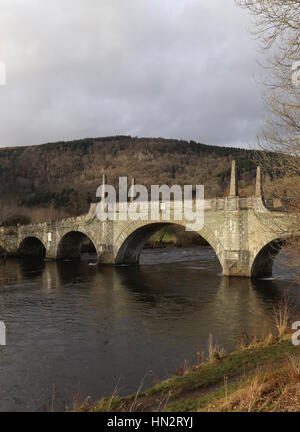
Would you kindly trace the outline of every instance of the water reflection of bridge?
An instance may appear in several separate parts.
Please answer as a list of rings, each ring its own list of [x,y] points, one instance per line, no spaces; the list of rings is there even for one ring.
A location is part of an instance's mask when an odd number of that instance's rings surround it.
[[[283,293],[282,284],[275,280],[264,281],[238,278],[228,278],[217,275],[218,263],[216,258],[212,268],[207,271],[194,266],[190,268],[188,263],[160,266],[156,272],[151,265],[138,267],[91,267],[85,262],[81,262],[75,267],[72,262],[40,262],[11,260],[7,262],[7,273],[12,267],[15,277],[11,285],[21,284],[28,278],[36,283],[36,288],[43,294],[67,299],[71,295],[82,295],[82,290],[93,302],[93,309],[109,313],[110,319],[119,321],[121,316],[134,318],[134,311],[142,310],[143,322],[138,324],[147,327],[147,332],[156,331],[157,326],[152,320],[157,320],[170,331],[177,328],[180,322],[181,336],[188,338],[195,333],[195,328],[199,327],[199,337],[208,338],[205,322],[207,318],[211,324],[210,331],[218,335],[219,339],[236,341],[238,335],[245,333],[259,335],[264,328],[267,332],[272,326],[272,305]],[[74,307],[73,302],[70,307]]]

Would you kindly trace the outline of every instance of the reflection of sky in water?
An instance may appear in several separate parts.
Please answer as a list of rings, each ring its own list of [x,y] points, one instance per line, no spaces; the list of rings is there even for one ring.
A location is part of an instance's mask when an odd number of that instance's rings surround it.
[[[145,251],[141,260],[141,266],[103,267],[90,266],[87,262],[37,263],[9,260],[5,268],[1,268],[0,283],[0,319],[6,321],[8,329],[7,346],[0,351],[0,406],[2,410],[46,408],[51,396],[51,386],[55,384],[56,404],[61,408],[78,394],[99,398],[103,395],[110,395],[118,381],[121,393],[135,392],[147,372],[151,371],[154,376],[163,378],[173,373],[184,361],[195,362],[196,351],[206,352],[209,334],[228,351],[234,349],[238,337],[245,332],[251,335],[267,331],[272,327],[273,304],[288,288],[292,301],[300,306],[299,289],[296,283],[284,277],[284,272],[278,270],[280,262],[276,264],[274,280],[263,281],[235,278],[222,278],[217,260],[211,250],[206,248],[191,249],[168,249],[156,251]],[[152,385],[152,378],[148,377],[145,385]]]

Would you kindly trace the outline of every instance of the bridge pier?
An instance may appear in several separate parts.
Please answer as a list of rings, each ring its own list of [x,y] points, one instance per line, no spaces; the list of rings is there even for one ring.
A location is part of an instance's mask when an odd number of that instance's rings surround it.
[[[101,245],[98,251],[98,263],[104,265],[114,265],[115,263],[115,257],[114,253],[113,248],[112,246],[105,245]]]
[[[51,260],[56,260],[57,258],[57,242],[55,226],[53,223],[49,223],[48,225],[47,223],[46,243],[46,259]]]
[[[251,276],[250,255],[250,251],[224,251],[223,272],[223,276],[234,277],[245,277],[250,278]]]

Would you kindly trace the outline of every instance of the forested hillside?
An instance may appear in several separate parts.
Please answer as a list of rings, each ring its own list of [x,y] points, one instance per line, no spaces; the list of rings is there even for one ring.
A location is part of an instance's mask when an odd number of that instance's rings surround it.
[[[0,149],[0,180],[1,223],[12,223],[19,219],[24,222],[54,219],[70,215],[80,214],[88,210],[89,203],[96,200],[95,193],[102,180],[102,173],[106,174],[108,183],[117,186],[119,176],[135,177],[137,182],[149,186],[153,184],[205,184],[205,197],[223,196],[228,192],[231,160],[236,158],[239,171],[241,194],[246,195],[253,193],[255,173],[255,166],[252,160],[253,152],[245,150],[210,146],[198,143],[157,138],[134,138],[127,136],[86,139],[69,142],[48,143],[43,145]]]

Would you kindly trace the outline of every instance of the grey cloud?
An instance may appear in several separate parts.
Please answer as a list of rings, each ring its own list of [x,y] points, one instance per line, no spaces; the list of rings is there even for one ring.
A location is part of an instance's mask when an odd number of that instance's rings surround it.
[[[247,31],[250,21],[246,12],[237,8],[232,0],[78,0],[0,0],[0,61],[6,62],[8,85],[0,88],[0,146],[33,144],[64,139],[121,134],[144,136],[159,136],[190,139],[217,145],[244,146],[254,142],[262,116],[260,89],[255,79],[259,69],[256,60],[256,42],[251,39]]]

